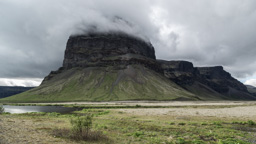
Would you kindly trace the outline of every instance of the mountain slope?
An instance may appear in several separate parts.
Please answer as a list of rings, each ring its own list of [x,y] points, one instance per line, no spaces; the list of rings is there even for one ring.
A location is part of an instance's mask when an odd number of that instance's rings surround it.
[[[173,100],[177,99],[190,100],[197,100],[198,98],[193,94],[186,91],[174,83],[170,81],[160,74],[151,70],[147,68],[142,67],[138,65],[129,65],[126,69],[120,70],[116,70],[112,67],[102,68],[74,68],[67,70],[65,70],[55,75],[52,79],[45,81],[38,87],[31,90],[15,96],[11,97],[5,99],[5,101],[33,102],[64,101],[107,101],[130,100]]]
[[[256,87],[249,85],[245,85],[250,93],[256,96]]]

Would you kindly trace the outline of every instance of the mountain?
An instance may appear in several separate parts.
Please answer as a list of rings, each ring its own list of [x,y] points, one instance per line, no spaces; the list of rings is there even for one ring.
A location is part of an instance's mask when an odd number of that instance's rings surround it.
[[[256,87],[249,85],[244,85],[246,86],[248,91],[253,95],[256,96]]]
[[[188,91],[200,97],[201,99],[206,100],[226,99],[227,100],[252,100],[256,98],[250,94],[247,89],[246,86],[231,76],[231,74],[225,71],[222,66],[206,67],[194,67],[191,62],[183,61],[170,61],[158,60],[161,66],[164,71],[164,75],[168,78],[176,83]]]
[[[247,100],[256,99],[247,90],[245,86],[235,79],[220,66],[200,68],[194,67],[192,63],[184,61],[172,61],[156,60],[155,51],[150,42],[147,42],[139,38],[122,33],[113,32],[111,33],[90,33],[86,35],[70,36],[66,47],[63,66],[56,71],[52,71],[49,75],[45,77],[42,83],[39,87],[33,89],[17,95],[3,99],[2,101],[46,102],[53,101],[108,101],[131,100]]]
[[[25,87],[11,86],[0,86],[0,98],[3,98],[14,95],[24,92],[33,88],[35,87]]]

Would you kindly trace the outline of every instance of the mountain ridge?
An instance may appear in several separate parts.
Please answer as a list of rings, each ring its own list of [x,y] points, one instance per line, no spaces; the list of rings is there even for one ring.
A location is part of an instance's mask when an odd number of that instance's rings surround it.
[[[30,87],[14,86],[0,86],[0,98],[3,98],[8,97],[13,95],[18,94],[31,89],[36,87]]]

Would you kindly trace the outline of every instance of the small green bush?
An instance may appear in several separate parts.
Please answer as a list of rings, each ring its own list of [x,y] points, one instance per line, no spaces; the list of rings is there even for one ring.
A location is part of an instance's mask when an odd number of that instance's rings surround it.
[[[185,125],[187,124],[183,122],[179,122],[181,123],[178,123],[178,125]]]
[[[109,141],[109,139],[100,131],[93,131],[92,129],[93,119],[93,115],[89,113],[84,116],[80,116],[73,118],[72,117],[70,121],[71,125],[71,129],[56,129],[52,131],[52,134],[56,137],[60,137],[67,138],[80,141],[80,140],[87,141]]]
[[[136,104],[135,107],[138,108],[143,107],[140,105]]]
[[[136,137],[139,137],[145,134],[144,133],[143,131],[137,131],[134,133],[132,134]]]
[[[4,109],[2,104],[0,104],[0,114],[4,113],[5,110]]]
[[[256,123],[254,121],[250,120],[247,121],[248,125],[252,126],[255,125],[256,125]]]
[[[201,125],[207,125],[207,123],[203,122],[202,121]]]
[[[184,138],[178,137],[175,142],[177,144],[185,144],[186,142]]]
[[[90,114],[85,114],[87,115],[80,117],[75,118],[77,119],[71,119],[70,124],[71,122],[72,128],[73,133],[75,133],[79,135],[82,135],[84,133],[88,135],[89,131],[92,127],[92,115]]]
[[[51,112],[46,114],[49,116],[56,117],[57,117],[61,115],[60,113],[55,112]]]
[[[246,142],[244,142],[241,140],[230,138],[228,138],[224,140],[220,139],[219,140],[217,143],[218,144],[246,144]]]
[[[175,125],[175,122],[171,122],[168,124],[172,125]]]

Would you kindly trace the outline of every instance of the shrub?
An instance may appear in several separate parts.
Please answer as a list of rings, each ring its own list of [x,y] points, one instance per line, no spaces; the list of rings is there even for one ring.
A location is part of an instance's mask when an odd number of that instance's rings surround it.
[[[254,121],[250,120],[247,121],[248,125],[252,126],[256,124]]]
[[[137,131],[134,133],[132,134],[136,137],[139,137],[145,134],[144,133],[143,131]]]
[[[181,123],[178,123],[178,125],[185,125],[187,124],[183,122],[179,122]]]
[[[55,112],[51,112],[46,114],[49,116],[56,117],[57,117],[61,115],[60,113]]]
[[[175,125],[175,122],[170,122],[170,125]]]
[[[178,137],[175,142],[177,144],[185,144],[186,142],[184,138]]]
[[[138,108],[143,107],[140,105],[136,104],[135,107]]]
[[[5,109],[4,111],[3,105],[0,104],[0,114],[4,113]]]
[[[55,129],[52,134],[57,137],[61,137],[68,138],[75,140],[93,141],[105,140],[105,141],[109,139],[100,131],[93,131],[92,129],[93,115],[91,114],[87,114],[84,116],[80,116],[70,120],[71,126],[72,126],[71,129]]]
[[[92,115],[90,114],[85,114],[87,115],[80,117],[75,118],[77,119],[71,119],[70,124],[71,122],[72,128],[73,133],[75,133],[79,135],[83,135],[81,134],[86,133],[88,135],[89,130],[92,128]]]

